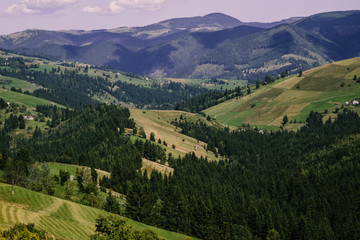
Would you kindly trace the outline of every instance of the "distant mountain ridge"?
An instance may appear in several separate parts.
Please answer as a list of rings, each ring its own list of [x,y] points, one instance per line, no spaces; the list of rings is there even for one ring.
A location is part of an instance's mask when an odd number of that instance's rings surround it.
[[[119,28],[107,30],[81,31],[74,30],[70,31],[29,30],[0,37],[0,48],[11,50],[24,54],[30,54],[82,62],[95,65],[112,65],[124,71],[144,75],[150,75],[156,77],[207,78],[219,78],[246,79],[253,80],[262,79],[266,74],[277,75],[280,71],[287,70],[294,72],[311,68],[334,61],[360,56],[360,11],[337,12],[323,13],[304,18],[291,18],[272,23],[246,23],[232,17],[219,13],[215,13],[199,17],[171,19],[143,27]]]

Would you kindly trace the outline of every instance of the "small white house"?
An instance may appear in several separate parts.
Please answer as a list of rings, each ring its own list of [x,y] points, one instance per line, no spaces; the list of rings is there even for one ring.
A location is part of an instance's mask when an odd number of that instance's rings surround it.
[[[31,116],[24,116],[24,119],[29,121],[33,121],[35,119]]]

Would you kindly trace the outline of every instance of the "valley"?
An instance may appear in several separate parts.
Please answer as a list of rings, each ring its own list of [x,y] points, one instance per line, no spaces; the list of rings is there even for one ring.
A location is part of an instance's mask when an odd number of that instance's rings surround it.
[[[0,36],[0,239],[28,239],[90,239],[94,240],[123,239],[153,240],[168,239],[181,240],[198,239],[215,240],[262,239],[360,239],[360,200],[358,191],[360,184],[360,47],[358,43],[360,10],[316,14],[306,17],[294,17],[269,23],[245,22],[221,13],[195,17],[169,19],[141,27],[123,27],[90,31],[72,30],[55,31],[45,30],[31,30]]]

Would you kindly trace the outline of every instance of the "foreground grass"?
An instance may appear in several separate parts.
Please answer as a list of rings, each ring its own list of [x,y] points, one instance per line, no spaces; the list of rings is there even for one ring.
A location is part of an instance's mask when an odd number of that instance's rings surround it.
[[[47,231],[50,235],[59,238],[79,240],[84,239],[89,239],[90,235],[94,234],[95,226],[95,220],[99,215],[107,216],[111,214],[99,209],[93,208],[57,198],[28,190],[14,186],[15,194],[11,196],[11,185],[0,183],[0,224],[2,228],[8,228],[17,223],[35,223],[38,228]],[[155,232],[161,237],[167,239],[186,239],[185,235],[178,234],[153,227],[128,219],[128,223],[137,230],[149,229]]]

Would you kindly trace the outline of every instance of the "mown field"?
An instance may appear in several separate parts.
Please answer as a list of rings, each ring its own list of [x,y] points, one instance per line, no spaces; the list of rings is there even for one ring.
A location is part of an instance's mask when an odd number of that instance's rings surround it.
[[[111,214],[102,210],[74,203],[74,202],[64,200],[28,190],[18,187],[14,187],[15,194],[11,196],[11,185],[0,183],[0,226],[3,228],[8,228],[12,226],[16,223],[35,223],[37,227],[47,231],[50,237],[76,240],[89,239],[89,236],[94,233],[95,227],[95,220],[99,215],[107,216]],[[186,239],[186,236],[142,224],[128,219],[128,223],[133,227],[138,230],[150,229],[157,233],[160,237],[167,239]]]
[[[165,140],[168,146],[166,147],[162,145],[166,150],[167,153],[171,153],[175,157],[180,156],[185,156],[186,153],[193,152],[198,156],[208,157],[211,160],[219,160],[215,156],[211,151],[206,151],[204,147],[206,143],[199,141],[199,142],[195,139],[179,133],[180,129],[175,129],[177,128],[170,123],[176,118],[179,120],[181,115],[189,120],[194,121],[198,119],[204,119],[200,115],[186,112],[178,111],[170,111],[150,110],[130,109],[131,116],[135,121],[138,127],[143,127],[146,134],[148,140],[152,131],[155,135],[156,143],[159,138],[163,141]],[[175,145],[175,149],[172,148],[173,143]],[[135,141],[135,136],[133,136],[133,140]]]
[[[311,110],[321,112],[328,111],[324,118],[328,118],[337,108],[340,110],[344,108],[359,111],[359,109],[352,106],[344,106],[346,102],[350,102],[356,98],[360,98],[360,84],[353,80],[355,74],[360,77],[360,58],[356,58],[330,64],[304,72],[302,77],[294,76],[261,87],[243,98],[233,99],[212,107],[204,111],[208,115],[225,124],[237,127],[247,124],[266,129],[274,129],[280,126],[284,115],[287,115],[290,121],[298,123],[294,125],[287,124],[286,128],[297,128],[302,125],[298,122],[304,122]]]

